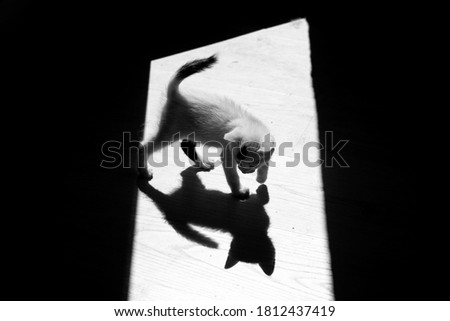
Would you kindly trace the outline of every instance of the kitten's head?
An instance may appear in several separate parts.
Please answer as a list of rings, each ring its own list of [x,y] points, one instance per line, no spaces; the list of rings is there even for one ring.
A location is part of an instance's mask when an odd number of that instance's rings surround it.
[[[226,140],[237,143],[238,147],[235,157],[239,169],[243,174],[252,173],[261,166],[268,163],[275,149],[275,141],[272,135],[267,134],[261,139],[250,138],[246,139],[242,135],[238,135],[233,131],[223,136]]]

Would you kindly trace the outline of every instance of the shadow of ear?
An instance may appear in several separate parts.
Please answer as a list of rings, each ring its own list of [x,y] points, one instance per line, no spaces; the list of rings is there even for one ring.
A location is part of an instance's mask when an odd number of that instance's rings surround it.
[[[273,274],[275,265],[275,260],[270,260],[272,261],[263,262],[259,263],[259,265],[264,272],[265,274],[269,276]]]
[[[269,276],[273,274],[275,266],[275,260],[274,258],[269,260],[260,262],[258,264],[261,268],[265,274]],[[239,261],[232,253],[229,253],[224,267],[225,269],[229,269],[236,265]]]
[[[229,254],[226,261],[224,268],[227,269],[231,268],[232,267],[238,263],[239,261],[231,254]]]

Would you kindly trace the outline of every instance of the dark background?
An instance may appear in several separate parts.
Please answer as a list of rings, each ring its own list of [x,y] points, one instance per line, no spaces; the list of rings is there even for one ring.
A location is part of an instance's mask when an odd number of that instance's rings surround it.
[[[3,251],[4,283],[2,298],[8,300],[126,300],[127,296],[137,189],[135,172],[131,169],[107,170],[100,168],[102,144],[109,140],[121,140],[123,132],[131,132],[133,140],[139,140],[142,133],[151,60],[289,21],[301,17],[306,17],[310,25],[312,73],[318,111],[321,140],[326,130],[333,130],[337,139],[350,139],[343,155],[351,168],[323,168],[323,176],[335,296],[339,300],[446,300],[450,298],[448,274],[449,266],[445,256],[447,241],[438,185],[423,179],[438,175],[442,170],[429,160],[430,140],[441,138],[430,123],[436,113],[418,103],[419,61],[416,57],[419,35],[418,28],[405,12],[394,12],[392,8],[313,8],[300,5],[278,8],[267,6],[247,9],[210,3],[210,7],[166,5],[144,6],[102,4],[96,3],[74,6],[37,3],[30,1],[2,1],[0,9],[2,59],[4,130],[2,150],[6,190],[4,197]]]

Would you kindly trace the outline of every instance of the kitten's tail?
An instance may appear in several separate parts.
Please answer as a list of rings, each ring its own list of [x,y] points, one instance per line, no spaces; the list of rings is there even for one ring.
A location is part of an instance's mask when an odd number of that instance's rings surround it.
[[[217,55],[213,55],[207,58],[194,60],[187,63],[180,67],[170,82],[168,88],[168,95],[175,94],[178,90],[179,84],[186,78],[194,74],[202,71],[213,66],[217,61]]]

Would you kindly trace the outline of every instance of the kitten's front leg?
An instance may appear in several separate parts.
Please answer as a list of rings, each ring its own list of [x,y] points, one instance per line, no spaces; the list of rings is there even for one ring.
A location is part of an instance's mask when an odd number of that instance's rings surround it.
[[[241,185],[234,156],[233,155],[233,150],[227,147],[223,150],[222,155],[222,163],[227,181],[231,189],[233,195],[238,198],[243,200],[249,198],[249,189]]]
[[[268,170],[268,165],[265,163],[263,163],[257,170],[257,176],[256,180],[257,182],[262,184],[263,183],[267,180]]]

